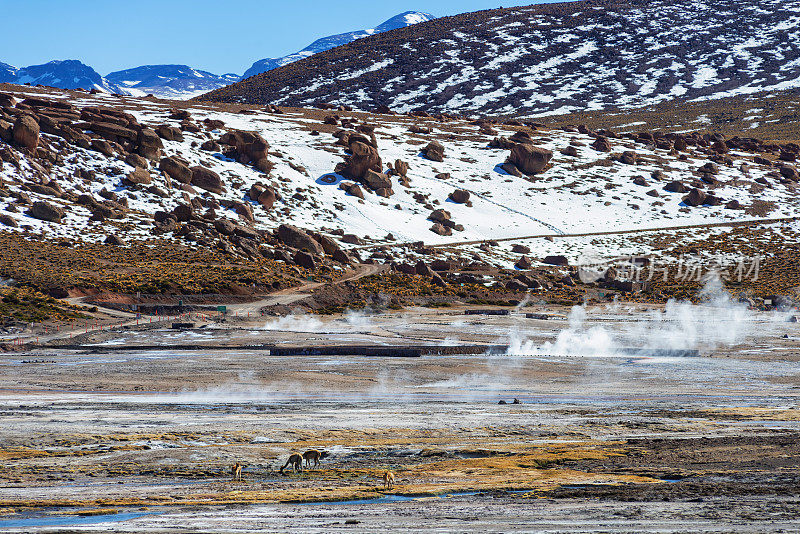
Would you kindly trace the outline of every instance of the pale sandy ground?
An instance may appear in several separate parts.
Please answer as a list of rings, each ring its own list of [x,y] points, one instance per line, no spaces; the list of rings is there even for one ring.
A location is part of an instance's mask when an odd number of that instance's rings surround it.
[[[596,532],[771,532],[800,530],[800,465],[797,445],[800,432],[800,333],[786,315],[688,308],[643,319],[643,312],[619,307],[591,311],[587,322],[565,319],[570,310],[547,310],[560,318],[542,322],[521,317],[465,317],[462,310],[413,310],[397,313],[321,318],[297,317],[212,326],[189,332],[129,332],[110,342],[164,344],[163,351],[86,353],[53,349],[0,356],[0,530],[147,532],[345,531]],[[234,349],[175,352],[170,344],[217,343],[513,343],[518,355],[434,356],[412,359],[351,357],[280,357]],[[397,495],[444,493],[437,497],[345,504],[287,504],[278,501],[383,497],[378,476],[388,468],[398,473]],[[314,447],[330,452],[320,470],[284,477],[277,472],[290,452]],[[617,345],[640,348],[697,348],[700,357],[631,357],[614,353]],[[226,469],[236,460],[245,463],[244,482],[231,483]],[[107,508],[116,513],[76,518],[69,513]],[[522,404],[497,405],[518,397]]]

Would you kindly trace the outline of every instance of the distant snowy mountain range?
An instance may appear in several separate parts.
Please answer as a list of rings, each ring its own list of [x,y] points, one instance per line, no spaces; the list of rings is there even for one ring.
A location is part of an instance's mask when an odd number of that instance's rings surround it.
[[[105,78],[111,82],[122,88],[128,93],[140,96],[151,94],[165,98],[173,98],[177,99],[188,98],[231,84],[239,80],[239,76],[235,74],[216,75],[206,71],[197,70],[185,65],[148,65],[110,73]]]
[[[76,60],[51,61],[45,64],[18,68],[0,61],[0,83],[42,85],[68,89],[94,89],[105,92],[141,96],[149,94],[168,99],[188,99],[231,84],[246,78],[299,60],[361,38],[435,19],[431,14],[409,11],[391,18],[375,28],[345,33],[321,38],[299,52],[280,58],[263,59],[256,62],[241,77],[236,74],[217,75],[209,72],[195,69],[185,65],[148,65],[113,72],[103,77],[91,67]]]
[[[279,58],[269,58],[256,61],[244,74],[241,78],[242,80],[294,62],[365,37],[397,29],[432,20],[437,18],[427,13],[409,11],[391,18],[373,29],[350,32],[330,36],[319,39],[301,51]]]
[[[35,65],[17,69],[17,68],[0,62],[0,81],[7,83],[41,85],[70,89],[96,89],[100,91],[114,93],[124,93],[120,88],[99,74],[93,69],[77,60],[58,60],[39,65]]]

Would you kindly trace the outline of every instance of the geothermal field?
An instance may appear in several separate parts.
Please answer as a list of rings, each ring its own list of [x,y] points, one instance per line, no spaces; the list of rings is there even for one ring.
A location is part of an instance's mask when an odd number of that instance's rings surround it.
[[[333,316],[195,318],[194,328],[178,331],[156,325],[94,334],[84,345],[66,344],[36,351],[0,355],[1,405],[0,530],[46,532],[283,532],[460,531],[713,532],[786,532],[800,529],[797,492],[800,421],[800,338],[792,312],[754,312],[714,291],[703,304],[627,305],[563,308],[529,306],[494,316],[470,308],[377,310]],[[324,451],[320,465],[280,472],[292,452]],[[417,357],[378,356],[380,348],[417,347]],[[382,477],[388,469],[396,475],[396,486],[385,490]],[[233,481],[231,465],[242,463],[242,481]]]

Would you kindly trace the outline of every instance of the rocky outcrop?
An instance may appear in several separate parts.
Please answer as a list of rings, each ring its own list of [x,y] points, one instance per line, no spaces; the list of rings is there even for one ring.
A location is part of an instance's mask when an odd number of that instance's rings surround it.
[[[229,146],[229,150],[225,151],[225,155],[232,158],[243,164],[251,164],[257,169],[264,173],[268,174],[271,170],[272,166],[268,158],[269,144],[258,133],[236,130],[231,130],[223,135],[220,140],[220,144]]]
[[[372,140],[364,135],[360,134],[352,134],[347,136],[347,143],[350,153],[335,169],[337,173],[366,185],[365,180],[369,170],[377,173],[382,173],[383,165],[376,146],[374,146]]]

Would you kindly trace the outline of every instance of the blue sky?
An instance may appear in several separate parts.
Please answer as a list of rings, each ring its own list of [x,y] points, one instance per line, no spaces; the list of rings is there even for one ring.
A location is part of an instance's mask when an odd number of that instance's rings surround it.
[[[423,2],[416,0],[283,0],[279,1],[237,0],[140,0],[123,2],[111,0],[1,0],[0,5],[3,21],[0,37],[0,61],[20,67],[58,59],[78,59],[90,65],[103,75],[113,71],[145,64],[178,63],[218,73],[233,72],[240,74],[256,60],[268,57],[279,57],[303,48],[318,37],[376,26],[388,18],[405,11],[421,11],[441,16],[486,9],[543,3],[542,0],[442,0]]]

